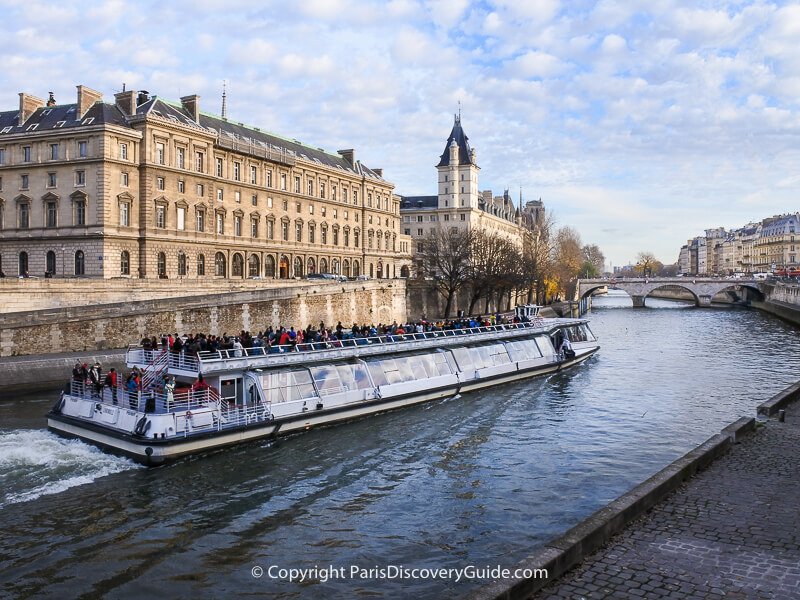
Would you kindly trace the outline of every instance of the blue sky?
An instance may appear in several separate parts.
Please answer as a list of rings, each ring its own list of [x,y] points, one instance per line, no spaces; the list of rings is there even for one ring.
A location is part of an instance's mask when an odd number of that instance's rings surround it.
[[[309,0],[302,2],[236,0],[61,2],[0,0],[4,17],[0,22],[0,110],[15,109],[22,90],[45,99],[51,90],[59,102],[73,102],[77,83],[101,90],[108,101],[125,85],[171,99],[198,92],[203,110],[219,114],[223,79],[228,82],[228,117],[331,151],[353,147],[365,165],[382,168],[400,195],[433,194],[436,190],[435,166],[461,101],[462,123],[478,156],[480,188],[543,200],[559,224],[576,228],[585,243],[597,243],[615,267],[631,262],[640,251],[652,251],[663,262],[674,262],[687,239],[715,226],[735,227],[770,215],[800,210],[800,124],[797,117],[800,94],[800,5],[796,3],[689,1],[680,0],[609,2],[418,0]]]

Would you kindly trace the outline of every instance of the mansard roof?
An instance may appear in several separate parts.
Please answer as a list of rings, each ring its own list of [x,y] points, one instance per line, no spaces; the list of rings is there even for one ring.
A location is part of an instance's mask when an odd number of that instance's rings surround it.
[[[300,158],[329,167],[383,181],[382,177],[358,161],[353,166],[342,155],[329,153],[320,148],[314,148],[295,140],[290,140],[254,127],[247,126],[242,123],[234,123],[215,115],[200,112],[199,126],[221,135],[226,135],[240,142],[274,150],[284,151],[295,158]],[[185,125],[198,126],[182,106],[154,97],[137,108],[137,114],[157,115]]]
[[[78,118],[77,111],[77,104],[66,104],[47,107],[40,107],[31,114],[22,126],[18,125],[19,110],[0,112],[0,135],[22,133],[28,131],[35,124],[36,128],[30,130],[39,132],[54,129],[62,129],[91,126],[102,124],[111,124],[123,126],[127,126],[124,115],[113,105],[96,101],[82,117]]]
[[[432,196],[400,196],[401,201],[400,206],[401,211],[406,210],[433,209],[438,208],[438,196],[434,195]]]
[[[467,165],[472,164],[471,149],[469,145],[468,138],[464,132],[461,123],[460,115],[455,115],[454,120],[454,124],[449,137],[448,137],[445,148],[437,167],[446,166],[450,166],[450,145],[454,140],[459,148],[458,159],[458,165]]]

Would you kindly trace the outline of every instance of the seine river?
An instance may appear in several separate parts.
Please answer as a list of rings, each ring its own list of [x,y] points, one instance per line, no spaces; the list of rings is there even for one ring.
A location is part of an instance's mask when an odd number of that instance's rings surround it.
[[[400,577],[415,569],[512,567],[536,547],[559,534],[741,416],[754,416],[756,405],[798,379],[800,336],[795,328],[757,311],[694,308],[680,303],[648,299],[646,309],[633,309],[627,295],[598,298],[588,318],[603,347],[597,355],[573,371],[297,435],[275,443],[241,447],[151,470],[102,453],[78,441],[66,441],[46,432],[44,416],[58,393],[0,400],[0,597],[19,598],[354,598],[438,598],[464,595],[485,581]],[[317,568],[317,573],[301,583],[276,578],[289,570]]]

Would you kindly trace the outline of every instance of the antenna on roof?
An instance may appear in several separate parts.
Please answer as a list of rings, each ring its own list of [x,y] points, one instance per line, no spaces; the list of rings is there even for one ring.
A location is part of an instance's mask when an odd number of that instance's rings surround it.
[[[461,102],[459,98],[458,103],[458,120],[460,123],[461,117]]]
[[[123,82],[123,86],[122,91],[125,92],[126,90],[126,84],[127,83]]]
[[[221,115],[222,119],[226,119],[227,115],[226,114],[226,82],[224,79],[223,81],[222,105],[221,111]]]

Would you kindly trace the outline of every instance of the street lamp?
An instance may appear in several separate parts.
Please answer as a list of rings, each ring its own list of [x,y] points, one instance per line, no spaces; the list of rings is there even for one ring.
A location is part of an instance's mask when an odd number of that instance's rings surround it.
[[[61,246],[62,254],[62,278],[65,278],[65,250],[66,250],[65,246]]]

